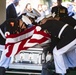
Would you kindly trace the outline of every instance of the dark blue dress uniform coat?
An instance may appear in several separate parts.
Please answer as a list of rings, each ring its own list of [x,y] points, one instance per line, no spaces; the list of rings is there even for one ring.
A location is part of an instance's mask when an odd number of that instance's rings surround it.
[[[48,20],[45,24],[41,25],[42,30],[46,30],[47,29],[50,34],[54,37],[59,39],[59,41],[57,41],[56,45],[57,43],[56,47],[57,45],[57,49],[59,49],[65,46],[75,39],[76,38],[76,34],[74,29],[72,29],[74,28],[69,25],[64,29],[60,37],[60,39],[58,36],[60,31],[63,27],[65,24],[65,23],[60,21],[54,20]]]

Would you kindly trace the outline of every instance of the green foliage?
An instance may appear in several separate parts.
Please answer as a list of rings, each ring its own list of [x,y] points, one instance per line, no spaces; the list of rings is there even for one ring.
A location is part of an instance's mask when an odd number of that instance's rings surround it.
[[[68,1],[73,1],[71,0],[62,0],[63,2]]]

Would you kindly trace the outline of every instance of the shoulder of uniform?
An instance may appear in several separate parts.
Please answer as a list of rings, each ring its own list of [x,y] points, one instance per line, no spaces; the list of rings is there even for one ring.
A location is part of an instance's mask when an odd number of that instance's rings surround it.
[[[57,8],[57,6],[53,6],[55,7],[51,7],[53,8]]]
[[[64,6],[61,6],[66,9],[68,9]]]

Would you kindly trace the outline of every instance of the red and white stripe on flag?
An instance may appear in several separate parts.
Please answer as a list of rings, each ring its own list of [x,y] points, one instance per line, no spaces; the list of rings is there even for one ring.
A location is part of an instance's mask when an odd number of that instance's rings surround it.
[[[39,44],[49,43],[51,41],[50,36],[49,34],[44,32],[45,31],[38,31],[36,30],[36,26],[34,26],[26,30],[25,31],[18,34],[13,34],[9,35],[6,37],[5,50],[7,50],[6,56],[9,57],[10,57],[17,54],[22,50],[27,50],[29,48]]]

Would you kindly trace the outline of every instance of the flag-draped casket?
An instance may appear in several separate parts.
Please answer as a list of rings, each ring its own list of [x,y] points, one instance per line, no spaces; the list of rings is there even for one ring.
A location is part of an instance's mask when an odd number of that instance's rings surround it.
[[[37,26],[31,26],[33,27],[29,28],[22,32],[18,34],[11,34],[6,37],[5,50],[7,50],[6,56],[9,57],[10,57],[17,54],[22,50],[26,50],[31,47],[33,47],[39,44],[44,44],[52,42],[51,41],[50,37],[51,37],[49,34],[41,30],[39,31],[37,31]]]

